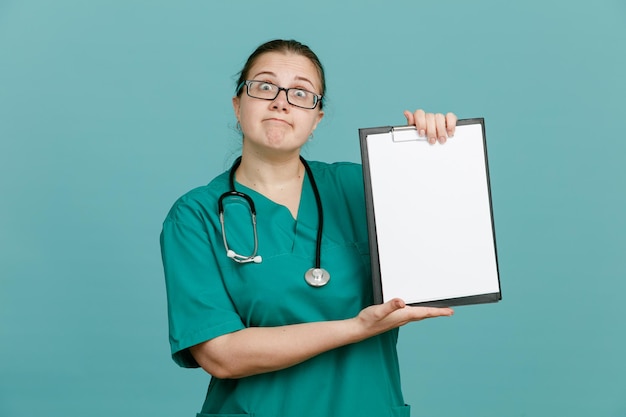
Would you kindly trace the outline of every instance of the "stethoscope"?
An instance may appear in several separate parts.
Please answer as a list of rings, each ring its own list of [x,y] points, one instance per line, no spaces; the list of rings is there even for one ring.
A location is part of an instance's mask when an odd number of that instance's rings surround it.
[[[256,211],[254,203],[250,195],[235,190],[234,179],[235,172],[241,162],[241,157],[238,157],[233,164],[229,173],[229,182],[230,190],[221,195],[218,200],[218,209],[224,246],[226,250],[227,257],[238,263],[262,263],[262,257],[257,254],[258,250],[258,238],[256,220]],[[254,243],[254,248],[250,255],[241,255],[229,248],[226,235],[224,216],[224,200],[230,197],[236,197],[241,198],[246,201],[250,212],[253,229]],[[304,275],[305,281],[310,285],[314,287],[320,287],[326,285],[330,279],[330,274],[325,269],[321,268],[321,247],[323,224],[323,212],[321,200],[318,189],[311,170],[307,162],[300,155],[300,160],[305,168],[310,183],[315,196],[318,214],[318,225],[316,243],[315,266],[307,270]]]

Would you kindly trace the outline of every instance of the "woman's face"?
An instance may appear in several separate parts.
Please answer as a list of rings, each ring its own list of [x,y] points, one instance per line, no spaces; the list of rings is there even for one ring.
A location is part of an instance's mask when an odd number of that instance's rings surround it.
[[[314,109],[305,109],[292,105],[287,101],[286,92],[281,91],[274,100],[264,100],[250,97],[246,94],[245,87],[241,95],[233,98],[233,105],[236,116],[241,126],[244,138],[243,150],[266,155],[283,153],[287,155],[297,153],[312,133],[323,116],[323,111],[319,109],[319,105]],[[248,80],[266,81],[284,88],[300,88],[320,94],[321,82],[315,65],[307,58],[300,55],[269,52],[259,56],[247,75]]]

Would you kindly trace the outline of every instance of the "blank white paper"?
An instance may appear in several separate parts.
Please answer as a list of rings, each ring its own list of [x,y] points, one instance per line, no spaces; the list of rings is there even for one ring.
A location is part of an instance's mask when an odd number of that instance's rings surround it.
[[[371,180],[372,203],[374,211],[383,297],[383,302],[399,296],[409,304],[500,292],[499,283],[482,125],[477,123],[457,126],[455,136],[442,145],[431,145],[424,139],[418,138],[416,130],[396,134],[395,141],[393,132],[367,136],[368,162]]]

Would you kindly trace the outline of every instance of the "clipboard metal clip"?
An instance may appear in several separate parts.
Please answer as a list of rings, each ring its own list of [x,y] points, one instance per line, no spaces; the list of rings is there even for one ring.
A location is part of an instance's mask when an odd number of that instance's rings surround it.
[[[427,141],[427,137],[420,137],[417,131],[416,126],[402,126],[398,127],[392,127],[391,132],[393,142],[421,141]]]

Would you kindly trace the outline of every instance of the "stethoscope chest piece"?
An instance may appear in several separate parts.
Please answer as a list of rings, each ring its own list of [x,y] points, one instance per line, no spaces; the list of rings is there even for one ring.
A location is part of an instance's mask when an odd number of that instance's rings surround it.
[[[325,269],[321,268],[311,268],[305,272],[305,280],[310,286],[315,287],[321,287],[325,285],[329,282],[330,278],[330,274]]]
[[[256,222],[256,210],[252,198],[245,194],[235,190],[235,173],[241,162],[241,156],[234,162],[229,174],[229,182],[230,190],[221,195],[218,200],[218,211],[221,227],[223,241],[227,257],[238,263],[262,263],[262,257],[257,254],[258,248],[258,240]],[[224,200],[230,197],[235,197],[244,199],[247,203],[250,210],[254,240],[254,247],[250,255],[240,255],[230,248],[227,241],[224,214]],[[300,159],[305,169],[315,197],[318,213],[318,225],[316,241],[315,266],[306,271],[304,275],[305,280],[311,287],[323,287],[330,281],[330,274],[324,269],[320,267],[321,263],[321,252],[323,221],[323,212],[320,194],[313,176],[311,169],[306,161],[301,156]]]

